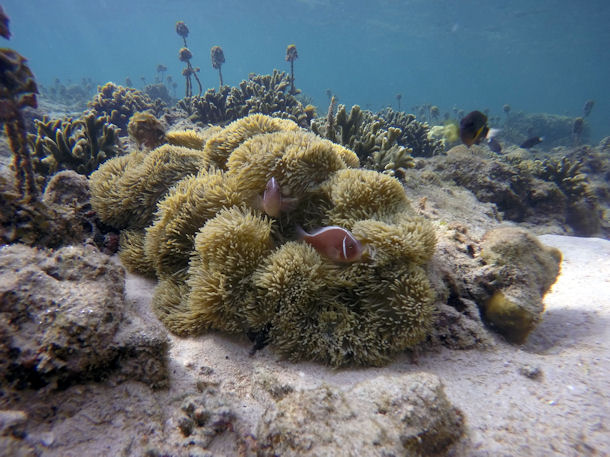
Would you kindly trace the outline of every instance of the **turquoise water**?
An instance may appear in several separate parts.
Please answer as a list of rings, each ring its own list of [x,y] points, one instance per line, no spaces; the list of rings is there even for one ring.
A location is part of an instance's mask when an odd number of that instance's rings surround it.
[[[327,89],[338,95],[340,103],[357,104],[375,110],[391,104],[396,109],[396,93],[402,93],[402,109],[409,111],[412,106],[430,102],[448,110],[455,106],[465,110],[489,108],[492,114],[502,115],[502,106],[508,102],[514,111],[539,112],[580,116],[586,99],[597,102],[589,119],[593,142],[610,134],[610,0],[567,1],[563,0],[472,1],[468,0],[355,1],[305,0],[297,1],[262,0],[250,1],[34,0],[1,1],[11,20],[12,39],[2,45],[14,48],[28,58],[39,82],[49,85],[56,77],[65,83],[89,77],[99,84],[111,80],[121,84],[129,76],[137,87],[142,85],[141,77],[152,83],[157,65],[164,64],[174,79],[180,82],[179,95],[184,89],[177,52],[183,43],[175,32],[175,22],[183,19],[191,30],[187,41],[193,54],[192,65],[201,67],[200,75],[206,88],[218,85],[217,72],[210,66],[210,47],[219,44],[224,50],[226,62],[222,69],[226,84],[236,85],[251,72],[270,73],[274,68],[289,70],[289,64],[284,60],[286,45],[294,43],[300,55],[295,64],[296,85],[324,111],[328,104]]]

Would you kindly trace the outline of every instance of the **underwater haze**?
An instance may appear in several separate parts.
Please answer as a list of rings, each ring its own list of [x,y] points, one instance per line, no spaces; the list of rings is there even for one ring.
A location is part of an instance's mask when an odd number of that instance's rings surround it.
[[[287,71],[290,64],[284,60],[286,45],[296,43],[299,56],[295,64],[296,86],[316,104],[322,114],[328,105],[327,88],[338,96],[340,103],[376,110],[390,105],[396,108],[398,93],[402,94],[402,109],[408,111],[415,105],[434,104],[447,111],[455,106],[466,111],[479,108],[501,117],[503,104],[510,104],[513,112],[548,113],[581,117],[585,100],[595,100],[595,106],[588,119],[593,143],[610,134],[610,58],[610,1],[604,0],[569,1],[565,0],[465,1],[448,0],[358,1],[315,0],[201,1],[102,0],[6,0],[1,3],[11,20],[12,38],[8,45],[27,57],[38,81],[47,86],[55,80],[78,82],[85,76],[100,84],[110,81],[122,84],[128,76],[138,88],[154,80],[157,64],[164,64],[175,81],[180,81],[178,95],[184,93],[184,82],[177,53],[182,43],[175,30],[176,21],[185,21],[191,31],[188,39],[194,67],[200,66],[204,88],[218,86],[218,76],[210,62],[210,47],[220,45],[227,58],[222,70],[226,85],[235,85],[252,73],[270,74],[274,68]]]

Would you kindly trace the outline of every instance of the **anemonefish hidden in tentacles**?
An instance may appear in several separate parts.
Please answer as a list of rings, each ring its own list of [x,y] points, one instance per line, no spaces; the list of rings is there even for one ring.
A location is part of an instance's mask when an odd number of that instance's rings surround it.
[[[282,211],[291,211],[295,206],[298,199],[292,198],[288,198],[283,196],[279,185],[277,181],[273,176],[268,181],[262,198],[260,201],[260,208],[268,215],[275,218],[279,217]]]
[[[361,259],[364,251],[364,245],[359,241],[346,229],[338,226],[329,226],[318,229],[312,233],[305,232],[301,227],[297,227],[297,232],[300,239],[308,243],[322,255],[334,261],[347,263],[357,261]]]

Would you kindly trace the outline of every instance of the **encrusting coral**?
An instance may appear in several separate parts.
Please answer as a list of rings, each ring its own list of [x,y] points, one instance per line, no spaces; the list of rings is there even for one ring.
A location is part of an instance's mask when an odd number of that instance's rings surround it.
[[[138,151],[105,163],[92,177],[93,205],[104,222],[136,231],[126,237],[126,254],[140,257],[126,266],[148,272],[151,265],[160,281],[153,297],[153,309],[162,322],[174,333],[186,336],[212,329],[256,335],[257,343],[267,340],[281,355],[292,360],[315,360],[335,366],[350,364],[377,365],[387,362],[395,352],[416,345],[429,333],[434,318],[433,295],[423,265],[431,258],[435,244],[435,232],[430,223],[415,215],[398,180],[371,170],[356,169],[359,160],[352,151],[305,131],[290,121],[255,115],[238,120],[207,138],[201,151],[166,144],[146,154]],[[365,244],[368,253],[358,262],[337,264],[295,237],[298,225],[308,230],[331,224],[341,224]],[[296,208],[273,219],[264,213],[256,202],[273,176],[284,193],[297,198]]]
[[[498,227],[486,233],[482,242],[480,256],[486,265],[484,274],[492,277],[487,298],[482,307],[483,317],[511,342],[521,344],[540,321],[544,308],[542,298],[556,280],[559,272],[562,255],[558,249],[542,245],[535,236],[523,229],[511,227]]]

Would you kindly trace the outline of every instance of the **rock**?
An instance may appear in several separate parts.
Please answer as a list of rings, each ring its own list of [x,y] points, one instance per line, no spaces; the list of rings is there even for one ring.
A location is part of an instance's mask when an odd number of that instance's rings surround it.
[[[475,251],[478,250],[479,239],[475,237],[461,224],[451,223],[446,226],[440,227],[437,231],[438,240],[436,250],[428,269],[431,284],[435,291],[436,296],[437,316],[432,331],[431,340],[451,349],[457,349],[488,348],[493,346],[493,339],[490,332],[481,319],[480,312],[469,291],[469,285],[474,273],[481,267],[480,260],[475,258]]]
[[[486,264],[479,273],[488,297],[479,297],[478,303],[482,308],[484,318],[510,342],[523,343],[538,323],[544,310],[542,299],[558,276],[562,253],[557,249],[542,245],[534,235],[523,229],[512,227],[499,227],[486,233],[481,244],[480,258]]]
[[[0,457],[36,457],[40,455],[39,453],[35,452],[34,448],[21,440],[10,437],[0,437]]]
[[[0,410],[0,436],[16,436],[20,437],[24,436],[25,425],[27,420],[27,415],[24,411],[18,410]]]
[[[362,382],[345,391],[328,385],[309,390],[290,393],[277,403],[266,410],[259,425],[258,434],[259,456],[321,456],[354,455],[364,456],[397,455],[439,456],[445,455],[450,446],[459,440],[465,430],[462,415],[446,398],[440,379],[431,374],[419,373],[399,376],[380,377]]]
[[[193,451],[197,448],[206,449],[218,435],[233,429],[233,423],[236,419],[236,415],[229,399],[216,388],[211,386],[206,388],[199,394],[189,396],[182,403],[181,410],[184,415],[177,420],[178,427],[183,435],[187,438],[184,443],[185,446],[195,446],[189,451]]]
[[[90,198],[89,186],[87,177],[71,170],[65,170],[57,173],[51,178],[44,191],[43,197],[43,201],[47,204],[66,206],[71,205],[84,205],[88,203]]]
[[[102,379],[113,368],[117,367],[129,377],[141,378],[152,385],[161,385],[166,377],[165,358],[167,343],[164,334],[155,331],[139,332],[137,325],[128,331],[130,324],[137,316],[127,316],[124,295],[125,274],[123,268],[91,246],[69,246],[53,251],[16,244],[0,248],[0,384],[6,384],[16,388],[62,387],[86,379]]]

